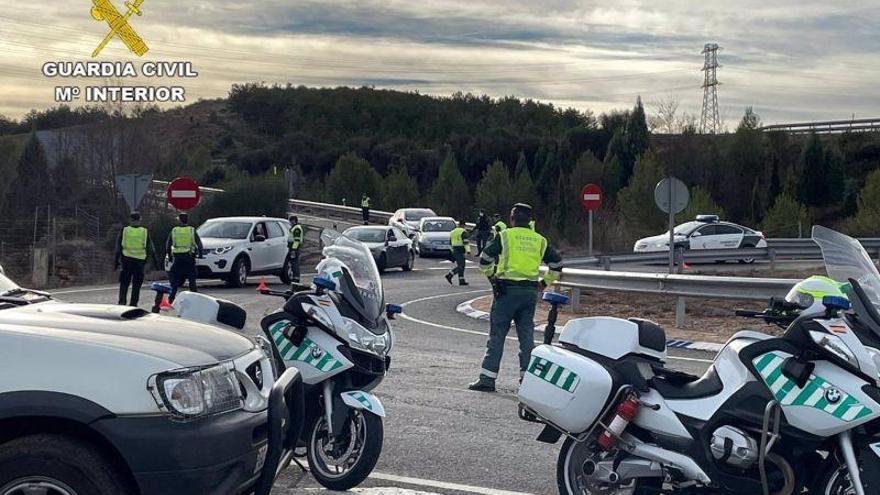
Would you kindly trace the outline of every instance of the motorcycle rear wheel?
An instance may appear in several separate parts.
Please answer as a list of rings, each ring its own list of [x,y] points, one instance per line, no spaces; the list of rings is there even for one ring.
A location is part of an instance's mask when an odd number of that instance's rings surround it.
[[[595,441],[581,442],[575,442],[570,438],[566,438],[559,455],[557,465],[557,482],[560,495],[655,495],[662,486],[662,478],[648,478],[632,480],[623,484],[612,484],[600,481],[585,472],[583,467],[585,462],[589,460],[600,460],[604,454]]]
[[[314,423],[308,437],[307,456],[312,474],[321,485],[331,490],[345,491],[357,486],[366,479],[375,467],[382,449],[384,433],[381,417],[359,410],[350,410],[341,434],[337,438],[340,444],[335,446],[331,440],[326,421],[323,415]]]

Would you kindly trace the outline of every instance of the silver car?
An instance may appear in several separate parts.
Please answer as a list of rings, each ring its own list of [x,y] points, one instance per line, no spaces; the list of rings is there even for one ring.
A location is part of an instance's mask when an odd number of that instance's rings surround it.
[[[456,227],[456,223],[454,219],[450,217],[425,217],[421,219],[414,240],[414,244],[420,257],[435,256],[444,256],[448,257],[451,253],[450,232]]]
[[[410,238],[414,236],[418,228],[420,220],[425,217],[435,217],[437,214],[432,210],[428,208],[403,208],[397,210],[389,220],[389,226],[393,226],[404,232]]]

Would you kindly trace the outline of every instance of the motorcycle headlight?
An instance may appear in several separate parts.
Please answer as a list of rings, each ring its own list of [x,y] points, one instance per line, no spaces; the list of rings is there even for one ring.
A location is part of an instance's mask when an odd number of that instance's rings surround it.
[[[149,380],[149,388],[159,406],[170,414],[174,419],[187,420],[236,410],[243,407],[243,397],[232,363],[223,363],[209,367],[174,370],[153,375]]]
[[[858,360],[853,352],[842,339],[834,335],[828,333],[816,331],[809,331],[810,337],[818,346],[841,359],[847,362],[852,366],[859,370],[859,365]]]
[[[218,248],[214,249],[214,253],[218,255],[226,254],[226,253],[230,252],[233,248],[233,246],[229,245],[231,246],[225,246]]]
[[[390,349],[391,340],[388,331],[381,335],[376,335],[350,319],[345,318],[345,335],[353,347],[380,356],[385,356]]]

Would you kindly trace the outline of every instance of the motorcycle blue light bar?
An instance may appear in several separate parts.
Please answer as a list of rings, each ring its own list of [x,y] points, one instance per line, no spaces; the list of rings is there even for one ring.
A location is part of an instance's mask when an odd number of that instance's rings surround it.
[[[825,296],[822,298],[822,302],[825,307],[829,309],[846,310],[850,308],[850,302],[847,298],[838,296]]]
[[[567,305],[570,301],[569,297],[559,293],[547,291],[543,293],[542,300],[548,303],[551,304]]]
[[[393,314],[399,314],[403,312],[403,310],[402,306],[394,304],[387,304],[386,307],[386,313]]]
[[[316,287],[322,288],[326,290],[335,290],[336,286],[335,282],[327,278],[323,277],[316,277],[312,280]]]

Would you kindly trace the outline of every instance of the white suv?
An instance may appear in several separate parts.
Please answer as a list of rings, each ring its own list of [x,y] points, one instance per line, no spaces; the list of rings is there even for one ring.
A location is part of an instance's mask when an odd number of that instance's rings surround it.
[[[248,275],[278,275],[283,283],[289,284],[293,278],[288,261],[288,233],[291,227],[287,219],[266,217],[225,217],[211,219],[202,224],[197,230],[203,244],[203,257],[197,260],[199,278],[219,278],[236,287],[246,285]]]

